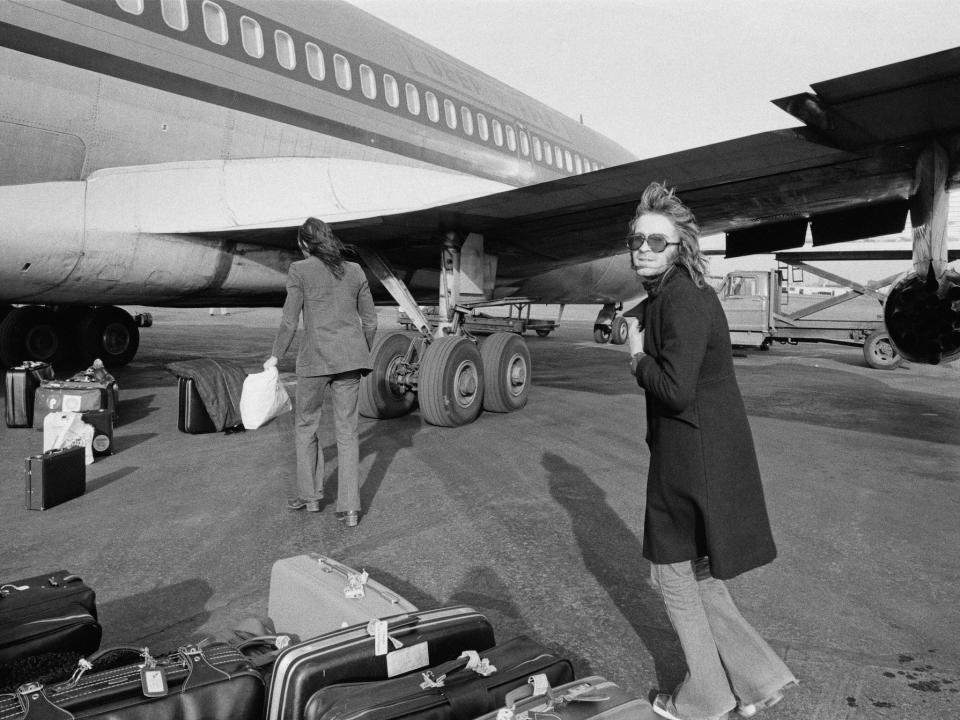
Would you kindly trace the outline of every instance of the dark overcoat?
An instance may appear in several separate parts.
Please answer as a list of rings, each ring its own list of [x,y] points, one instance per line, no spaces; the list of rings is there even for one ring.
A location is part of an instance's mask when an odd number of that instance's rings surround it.
[[[644,352],[636,366],[637,382],[645,390],[648,446],[650,453],[643,547],[643,556],[654,563],[666,564],[710,556],[712,576],[725,580],[772,561],[776,556],[750,427],[734,371],[728,325],[717,295],[709,285],[699,289],[684,268],[673,266],[643,304]]]

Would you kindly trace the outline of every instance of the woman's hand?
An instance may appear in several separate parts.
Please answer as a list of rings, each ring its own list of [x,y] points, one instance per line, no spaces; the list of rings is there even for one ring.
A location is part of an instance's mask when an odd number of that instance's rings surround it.
[[[270,356],[265,362],[264,360],[263,366],[264,370],[268,370],[277,366],[278,360],[276,356]]]

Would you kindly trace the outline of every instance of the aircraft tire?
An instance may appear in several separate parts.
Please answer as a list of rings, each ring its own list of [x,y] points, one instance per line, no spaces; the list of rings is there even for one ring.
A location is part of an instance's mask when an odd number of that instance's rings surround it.
[[[864,359],[871,368],[891,370],[900,366],[903,358],[894,346],[887,332],[883,330],[877,330],[870,334],[866,339],[863,346]]]
[[[130,314],[116,306],[100,306],[90,309],[82,315],[78,324],[78,342],[80,358],[84,364],[90,365],[96,359],[100,358],[106,367],[121,367],[129,363],[135,356],[139,346],[139,329]]]
[[[483,408],[488,411],[497,412],[511,412],[523,408],[527,401],[531,379],[530,368],[530,355],[525,341],[517,334],[506,332],[499,332],[491,335],[484,341],[480,348],[484,379]]]
[[[628,332],[628,327],[625,317],[619,316],[614,318],[611,325],[610,344],[621,345],[626,344]]]
[[[605,344],[609,342],[611,338],[611,328],[607,326],[595,326],[594,328],[593,335],[594,341],[599,344]]]
[[[419,403],[422,415],[429,424],[445,427],[453,427],[468,424],[477,418],[483,406],[484,384],[484,375],[480,351],[474,342],[467,338],[458,336],[447,336],[432,341],[424,352],[420,366],[419,391]]]
[[[396,375],[399,363],[404,359],[414,336],[400,331],[379,337],[371,350],[372,370],[361,380],[359,402],[359,413],[365,417],[380,419],[396,418],[409,413],[416,407],[417,401],[416,393],[406,385],[401,385],[397,380]]]
[[[61,330],[52,311],[42,306],[26,306],[10,310],[0,324],[0,364],[6,368],[15,366],[26,360],[35,360],[53,363],[59,358],[63,346]]]

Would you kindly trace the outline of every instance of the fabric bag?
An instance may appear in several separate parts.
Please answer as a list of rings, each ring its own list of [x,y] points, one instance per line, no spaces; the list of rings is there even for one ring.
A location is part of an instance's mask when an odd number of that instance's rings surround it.
[[[240,412],[243,426],[248,429],[256,429],[270,420],[292,409],[292,405],[288,394],[284,386],[279,379],[279,374],[275,366],[262,372],[248,375],[243,382],[240,403]]]
[[[85,448],[85,464],[88,465],[94,462],[92,447],[95,432],[95,428],[90,424],[84,422],[80,413],[67,411],[45,415],[43,428],[44,432],[44,441],[43,448],[44,452],[55,449],[61,449],[77,446]]]

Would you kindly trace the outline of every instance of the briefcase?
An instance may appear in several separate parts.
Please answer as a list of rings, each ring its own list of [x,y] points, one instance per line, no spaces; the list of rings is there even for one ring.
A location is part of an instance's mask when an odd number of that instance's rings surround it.
[[[472,720],[503,705],[509,692],[526,684],[530,675],[543,674],[552,687],[573,681],[573,669],[569,660],[558,657],[537,642],[525,636],[520,636],[485,651],[465,654],[459,659],[436,666],[426,671],[379,682],[334,684],[316,691],[306,704],[305,720],[408,720],[427,718],[431,720]]]
[[[115,382],[65,380],[67,381],[43,381],[36,390],[33,427],[42,431],[44,418],[48,413],[73,411],[79,413],[108,408],[116,421],[117,417],[117,401],[118,393]]]
[[[451,606],[384,618],[378,623],[363,623],[332,632],[286,647],[276,655],[269,680],[266,720],[303,720],[306,704],[314,692],[330,684],[384,680],[421,670],[455,658],[468,649],[485,650],[493,646],[495,641],[492,627],[486,617],[472,608],[464,606]]]
[[[85,448],[77,446],[67,448],[57,449],[27,457],[25,461],[25,496],[26,508],[32,510],[45,510],[80,496],[84,494],[86,485]]]
[[[152,657],[147,648],[113,648],[99,652],[83,660],[69,680],[60,684],[45,686],[38,683],[28,683],[18,688],[15,695],[0,697],[0,717],[4,720],[96,719],[109,720],[262,720],[264,679],[239,651],[225,644],[213,643],[202,647],[198,645],[182,647],[175,653]],[[130,654],[136,660],[119,666],[114,655],[121,652]]]
[[[29,427],[33,426],[35,396],[36,390],[43,380],[53,379],[54,375],[52,366],[48,363],[36,361],[29,361],[7,370],[5,382],[5,418],[7,427]]]
[[[601,676],[590,676],[552,688],[543,675],[530,676],[525,685],[507,694],[503,707],[482,716],[476,720],[513,720],[517,718],[547,718],[554,720],[638,720],[643,717],[656,717],[648,702],[629,693],[614,683]]]
[[[372,578],[366,572],[356,570],[325,556],[314,554],[305,554],[277,560],[271,568],[267,614],[278,632],[296,635],[305,640],[350,625],[367,622],[372,619],[417,611],[416,606]]]
[[[0,587],[0,664],[10,663],[19,659],[51,652],[73,652],[79,655],[89,655],[97,650],[101,639],[102,629],[98,621],[94,590],[83,582],[80,577],[65,570],[59,570],[43,575],[5,582]]]
[[[194,434],[212,433],[218,431],[209,415],[197,390],[195,382],[192,378],[178,377],[179,410],[178,415],[178,430],[185,433]]]

